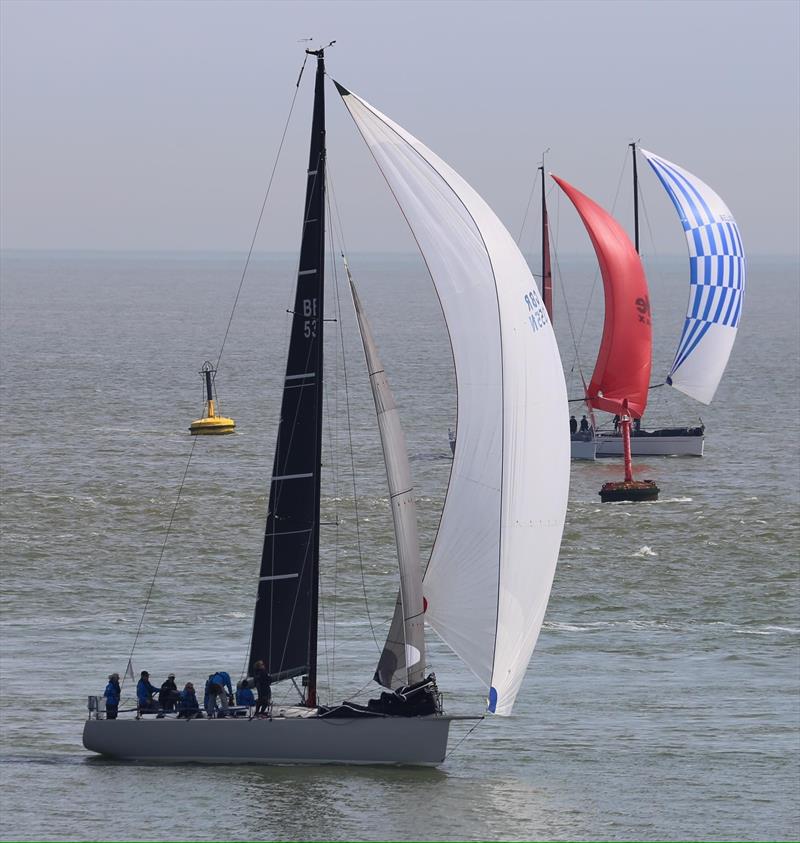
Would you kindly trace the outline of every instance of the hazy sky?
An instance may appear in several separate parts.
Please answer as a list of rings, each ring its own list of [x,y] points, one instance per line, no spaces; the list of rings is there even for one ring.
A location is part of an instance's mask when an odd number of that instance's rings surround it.
[[[701,2],[462,2],[165,2],[0,0],[2,51],[0,244],[9,249],[247,250],[303,58],[303,37],[338,41],[327,53],[328,73],[418,136],[476,187],[514,234],[518,232],[542,149],[550,147],[547,166],[610,208],[617,190],[629,140],[633,139],[704,178],[725,199],[740,224],[748,253],[798,254],[798,148],[800,141],[799,2]],[[332,85],[328,88],[329,157],[348,245],[352,251],[413,249],[405,227]],[[310,65],[303,80],[281,163],[256,248],[292,252],[298,244],[313,78]],[[681,252],[685,246],[679,222],[652,173],[641,174],[660,253]],[[584,251],[589,244],[571,216],[558,232],[562,251]],[[627,170],[616,211],[626,226],[630,218]],[[555,203],[553,213],[567,220],[567,206]]]

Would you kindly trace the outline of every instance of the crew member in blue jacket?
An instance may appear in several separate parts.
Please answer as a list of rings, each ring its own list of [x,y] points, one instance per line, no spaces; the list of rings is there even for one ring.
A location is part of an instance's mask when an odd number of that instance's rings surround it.
[[[137,701],[139,713],[157,711],[158,707],[157,703],[152,699],[153,695],[158,693],[159,689],[150,683],[149,678],[149,673],[146,671],[142,671],[137,686]]]
[[[108,678],[108,683],[105,689],[104,694],[106,702],[106,719],[117,719],[118,707],[120,701],[121,691],[118,673],[112,673]]]
[[[228,708],[229,702],[233,702],[233,692],[230,675],[224,671],[219,671],[208,676],[205,689],[204,706],[209,716],[213,715],[217,708],[217,702],[224,715]]]
[[[236,701],[237,705],[252,707],[255,703],[255,698],[251,688],[247,686],[247,680],[244,679],[237,683]]]
[[[190,719],[202,717],[200,710],[193,683],[187,682],[183,689],[178,693],[177,706],[178,718],[183,718]]]

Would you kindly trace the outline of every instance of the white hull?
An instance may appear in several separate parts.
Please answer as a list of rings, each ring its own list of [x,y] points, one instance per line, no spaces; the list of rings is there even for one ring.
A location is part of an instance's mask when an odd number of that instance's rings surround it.
[[[631,453],[633,457],[650,456],[695,456],[702,457],[704,449],[704,436],[631,436]],[[597,448],[596,453],[597,457],[623,457],[622,437],[598,432],[596,436]]]
[[[596,457],[596,452],[597,444],[595,439],[590,440],[571,440],[571,460],[586,460],[593,461]]]
[[[445,759],[451,717],[433,715],[425,717],[383,717],[353,718],[277,717],[273,719],[223,718],[186,720],[173,718],[153,719],[88,719],[84,727],[83,743],[88,750],[119,759],[173,762],[291,764],[371,764],[436,766]]]

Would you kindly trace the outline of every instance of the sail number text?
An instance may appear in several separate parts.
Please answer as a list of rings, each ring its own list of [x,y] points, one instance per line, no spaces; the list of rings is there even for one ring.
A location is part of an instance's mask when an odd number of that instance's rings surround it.
[[[638,297],[635,302],[636,309],[638,313],[638,321],[648,326],[651,325],[651,314],[649,301],[649,297]]]
[[[528,312],[528,320],[533,331],[536,332],[546,325],[548,321],[546,310],[537,291],[532,289],[524,297]]]
[[[304,336],[307,338],[315,338],[317,335],[317,298],[311,299],[303,299],[302,304],[303,308],[304,326]]]

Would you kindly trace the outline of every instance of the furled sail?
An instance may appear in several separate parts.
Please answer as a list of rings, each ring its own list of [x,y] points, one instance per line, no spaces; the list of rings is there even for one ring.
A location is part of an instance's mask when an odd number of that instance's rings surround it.
[[[600,265],[605,295],[605,318],[600,350],[586,396],[589,407],[617,414],[623,413],[623,403],[627,398],[627,407],[634,417],[641,417],[647,404],[652,354],[652,333],[648,287],[640,258],[623,228],[598,204],[562,179],[552,176],[575,206],[590,236]]]
[[[423,679],[425,667],[424,621],[422,574],[416,516],[416,505],[407,452],[406,442],[395,401],[377,351],[375,342],[349,269],[346,264],[347,272],[366,359],[376,410],[388,481],[400,572],[400,591],[397,610],[374,678],[383,685],[391,688],[415,683]]]
[[[248,668],[262,660],[274,680],[308,673],[307,704],[314,705],[317,644],[320,485],[323,389],[323,325],[325,194],[324,62],[320,51],[318,59],[301,249],[289,348],[269,500]]]
[[[424,145],[363,100],[336,85],[390,187],[416,239],[440,298],[453,353],[457,383],[458,441],[441,521],[424,581],[428,621],[488,689],[488,710],[504,715],[511,713],[545,614],[561,540],[568,493],[570,449],[565,381],[553,331],[529,268],[514,241],[483,199],[456,173]]]
[[[743,305],[745,285],[745,256],[738,227],[728,207],[712,189],[697,177],[673,163],[640,148],[672,200],[683,226],[688,245],[690,265],[690,294],[687,314],[676,354],[667,382],[684,393],[706,404],[711,402],[726,366],[736,335]]]

